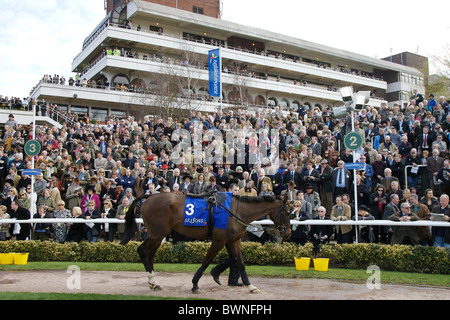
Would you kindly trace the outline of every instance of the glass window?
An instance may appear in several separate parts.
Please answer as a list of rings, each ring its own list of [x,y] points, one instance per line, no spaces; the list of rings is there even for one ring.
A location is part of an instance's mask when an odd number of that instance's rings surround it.
[[[126,117],[126,113],[125,111],[117,110],[111,110],[110,113],[111,117],[113,115],[120,118],[124,118]]]
[[[91,111],[91,118],[98,121],[105,121],[106,118],[108,113],[108,110],[104,109],[100,109],[92,108]]]
[[[88,113],[89,109],[88,107],[82,106],[72,106],[71,109],[71,113],[83,114]]]
[[[59,110],[64,113],[67,113],[68,111],[68,105],[58,105],[60,104],[57,105]]]

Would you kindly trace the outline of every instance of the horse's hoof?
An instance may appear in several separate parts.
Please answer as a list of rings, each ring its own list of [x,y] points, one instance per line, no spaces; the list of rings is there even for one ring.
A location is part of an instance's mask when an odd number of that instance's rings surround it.
[[[197,294],[200,292],[199,288],[192,288],[192,293]]]
[[[149,288],[152,290],[156,291],[160,291],[162,290],[161,286],[156,284],[148,283]]]

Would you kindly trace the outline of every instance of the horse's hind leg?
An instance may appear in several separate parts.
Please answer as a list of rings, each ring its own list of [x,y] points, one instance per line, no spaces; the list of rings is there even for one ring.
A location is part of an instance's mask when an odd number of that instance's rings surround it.
[[[198,293],[199,291],[198,283],[203,274],[214,258],[222,249],[225,245],[225,241],[219,241],[221,242],[213,241],[211,244],[210,248],[209,248],[200,268],[197,271],[194,276],[192,280],[193,285],[192,292],[194,293]]]
[[[161,243],[162,239],[158,240],[152,239],[147,238],[137,249],[138,253],[147,272],[148,278],[148,284],[150,289],[157,290],[162,290],[159,284],[156,280],[154,271],[153,260],[157,250]]]

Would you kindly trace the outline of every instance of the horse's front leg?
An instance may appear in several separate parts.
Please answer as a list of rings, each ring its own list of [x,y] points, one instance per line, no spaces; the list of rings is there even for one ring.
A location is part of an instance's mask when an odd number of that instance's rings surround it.
[[[198,283],[203,274],[214,258],[222,249],[225,245],[225,241],[215,241],[213,240],[209,249],[208,250],[206,255],[203,261],[201,266],[197,271],[194,276],[192,280],[193,285],[192,292],[194,293],[198,293],[199,291]]]
[[[251,284],[250,283],[247,273],[245,269],[245,266],[241,249],[241,244],[240,240],[237,240],[233,242],[228,244],[232,254],[235,259],[236,266],[240,273],[242,280],[243,284],[247,286],[250,290],[251,293],[259,293],[259,289],[255,286]]]

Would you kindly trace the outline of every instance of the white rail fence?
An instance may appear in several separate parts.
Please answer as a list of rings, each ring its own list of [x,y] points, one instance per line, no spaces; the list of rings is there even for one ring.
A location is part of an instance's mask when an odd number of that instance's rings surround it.
[[[431,221],[427,220],[413,221],[406,221],[402,222],[387,220],[360,220],[356,221],[352,220],[344,221],[320,220],[311,219],[303,221],[291,220],[291,225],[346,225],[369,226],[415,226],[444,227],[450,227],[450,221]],[[4,224],[6,223],[13,224],[18,223],[20,224],[51,223],[119,223],[117,224],[125,223],[125,220],[112,218],[103,218],[86,220],[81,218],[67,218],[63,219],[51,218],[36,218],[32,219],[23,220],[11,219],[1,219],[0,223]],[[273,221],[266,219],[252,222],[253,225],[274,225]],[[136,218],[136,223],[142,224],[144,219]]]

